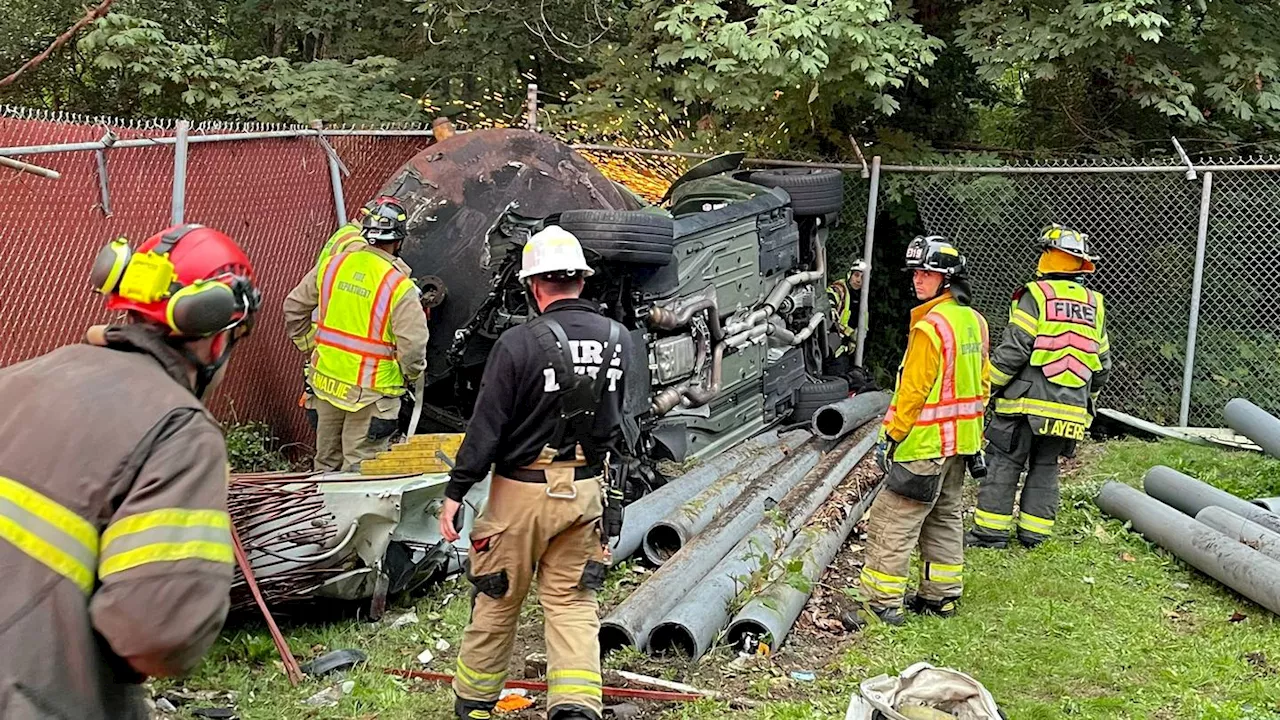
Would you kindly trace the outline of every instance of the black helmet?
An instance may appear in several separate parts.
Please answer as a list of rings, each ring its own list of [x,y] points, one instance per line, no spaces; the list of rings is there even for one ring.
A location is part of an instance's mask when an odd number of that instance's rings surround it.
[[[917,236],[909,243],[906,254],[906,265],[904,271],[922,270],[941,273],[948,279],[963,275],[966,265],[965,260],[952,243],[942,236],[932,235],[928,236]]]
[[[1090,262],[1098,260],[1097,256],[1091,254],[1088,236],[1073,229],[1063,227],[1055,223],[1043,229],[1040,237],[1042,249],[1055,249]]]
[[[407,214],[402,204],[395,197],[383,196],[374,201],[370,206],[366,206],[362,223],[362,234],[370,244],[379,244],[403,241],[407,235]]]

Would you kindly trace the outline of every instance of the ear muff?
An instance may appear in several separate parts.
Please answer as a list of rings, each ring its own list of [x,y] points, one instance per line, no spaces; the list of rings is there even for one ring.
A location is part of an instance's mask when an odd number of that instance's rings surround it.
[[[236,294],[228,284],[213,280],[200,280],[175,292],[169,300],[166,313],[167,322],[171,329],[182,336],[205,337],[225,329],[232,324],[239,307]]]
[[[133,252],[125,238],[122,237],[112,241],[100,250],[92,266],[90,281],[95,291],[107,296],[116,291],[132,256]]]

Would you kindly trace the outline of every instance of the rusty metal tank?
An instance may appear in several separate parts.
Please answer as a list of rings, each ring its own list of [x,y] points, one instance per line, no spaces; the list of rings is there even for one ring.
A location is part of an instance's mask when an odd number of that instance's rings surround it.
[[[450,367],[442,361],[453,342],[455,332],[472,319],[488,293],[504,247],[489,247],[487,235],[508,209],[536,219],[571,209],[627,209],[627,203],[615,185],[567,145],[543,134],[511,129],[491,129],[451,135],[427,148],[404,165],[382,188],[382,193],[398,196],[406,205],[409,236],[401,252],[417,278],[433,275],[444,280],[447,299],[431,313],[427,386],[450,379]]]

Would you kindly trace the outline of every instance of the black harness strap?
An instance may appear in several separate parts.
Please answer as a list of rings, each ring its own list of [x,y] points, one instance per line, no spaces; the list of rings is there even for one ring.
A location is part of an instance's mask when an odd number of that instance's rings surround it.
[[[552,437],[548,444],[560,456],[572,454],[578,444],[589,440],[597,409],[603,398],[608,372],[616,355],[616,348],[620,335],[619,324],[611,321],[609,338],[602,357],[602,362],[594,379],[587,375],[574,372],[574,362],[570,342],[561,325],[552,317],[545,315],[533,320],[535,335],[559,386],[560,411]]]

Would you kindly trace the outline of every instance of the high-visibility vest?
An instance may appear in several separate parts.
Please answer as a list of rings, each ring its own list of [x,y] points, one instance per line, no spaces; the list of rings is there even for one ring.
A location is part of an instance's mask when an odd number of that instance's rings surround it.
[[[832,308],[832,312],[835,329],[841,336],[842,340],[841,345],[834,351],[834,356],[839,357],[849,351],[857,333],[853,311],[854,306],[853,291],[846,280],[838,280],[828,285],[827,294]]]
[[[345,224],[338,228],[327,240],[317,256],[316,267],[321,266],[332,256],[341,254],[352,246],[367,245],[367,242],[361,233],[361,228],[359,224],[353,221]]]
[[[320,267],[332,256],[341,254],[350,248],[367,245],[367,241],[362,236],[360,226],[354,222],[350,222],[340,227],[330,236],[321,249],[317,257],[316,267]],[[312,325],[307,335],[292,339],[301,351],[310,351],[314,349],[316,328],[319,318],[319,307],[312,311]]]
[[[395,339],[390,322],[392,310],[405,294],[414,291],[414,284],[390,262],[372,251],[356,251],[330,256],[318,274],[319,292],[319,321],[317,326],[314,372],[338,382],[370,389],[388,395],[400,395],[403,391],[404,379],[396,355]]]
[[[898,462],[976,454],[981,449],[984,411],[983,371],[989,351],[988,333],[985,320],[977,311],[950,300],[936,306],[913,327],[923,332],[940,356],[939,371],[926,402],[908,436],[897,447],[893,459]],[[884,423],[886,428],[893,422],[900,391],[896,388]],[[899,368],[899,387],[903,368]]]
[[[1070,388],[1083,388],[1102,367],[1099,355],[1103,337],[1104,309],[1101,295],[1068,280],[1040,280],[1026,286],[1037,303],[1039,317],[1034,331],[1035,339],[1030,365],[1040,368],[1050,382]]]

